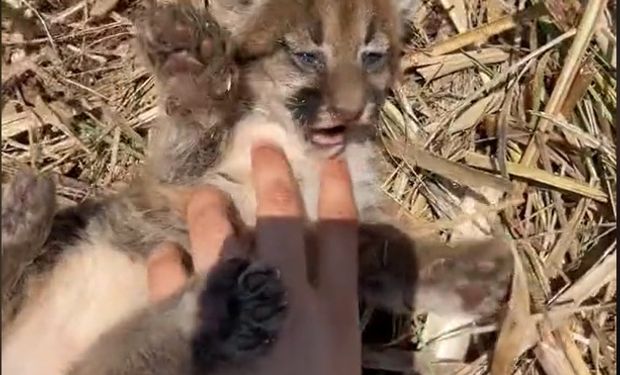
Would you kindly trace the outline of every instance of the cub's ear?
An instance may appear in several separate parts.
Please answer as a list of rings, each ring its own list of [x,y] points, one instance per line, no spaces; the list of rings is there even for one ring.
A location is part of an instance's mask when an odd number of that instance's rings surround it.
[[[413,29],[413,21],[415,14],[418,10],[421,4],[422,4],[422,0],[392,0],[397,11],[401,25],[400,26],[400,36],[402,44],[407,44],[411,38]]]
[[[235,57],[242,60],[249,59],[253,59],[263,55],[267,55],[280,45],[283,37],[286,33],[308,18],[307,10],[303,7],[291,6],[286,3],[294,0],[275,0],[271,1],[259,0],[254,0],[258,4],[253,6],[254,8],[244,13],[243,23],[238,23],[235,30],[232,34],[237,53]]]
[[[203,1],[209,12],[220,26],[226,29],[234,35],[236,30],[244,24],[246,20],[261,4],[265,0],[184,0],[187,1]]]
[[[250,58],[269,52],[274,46],[286,27],[294,22],[295,7],[286,6],[286,0],[275,1],[261,0],[207,0],[207,9],[218,24],[229,32],[235,45],[241,59]]]
[[[421,0],[392,0],[395,6],[402,16],[412,16],[418,9],[422,2]]]

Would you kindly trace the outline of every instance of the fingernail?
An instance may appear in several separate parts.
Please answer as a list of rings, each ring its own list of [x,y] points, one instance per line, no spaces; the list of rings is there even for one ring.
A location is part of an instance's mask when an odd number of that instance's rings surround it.
[[[286,154],[282,148],[270,142],[265,141],[265,142],[260,141],[254,143],[251,151],[251,155],[252,163],[257,159],[266,160],[270,158],[287,159]]]
[[[277,145],[270,141],[266,140],[258,140],[253,143],[252,147],[252,151],[253,153],[266,151],[267,152],[272,152],[283,153],[283,150]]]

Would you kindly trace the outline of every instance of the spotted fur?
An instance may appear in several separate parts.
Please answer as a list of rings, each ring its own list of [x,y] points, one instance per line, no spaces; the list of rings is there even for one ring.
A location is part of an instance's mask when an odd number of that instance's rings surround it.
[[[3,333],[2,371],[13,375],[65,374],[73,367],[71,375],[153,373],[162,368],[184,371],[197,363],[187,351],[196,337],[209,337],[206,358],[226,347],[241,349],[240,314],[229,315],[223,322],[240,329],[220,337],[200,315],[202,292],[217,284],[199,275],[181,294],[161,305],[148,307],[144,258],[156,244],[169,239],[188,249],[188,235],[179,211],[188,186],[210,183],[231,195],[240,222],[251,227],[256,221],[254,194],[250,177],[250,144],[261,139],[280,145],[289,159],[304,196],[308,217],[315,219],[318,194],[317,162],[340,153],[348,160],[361,217],[359,265],[361,299],[368,304],[399,313],[415,308],[476,317],[496,309],[498,300],[479,298],[488,291],[505,291],[511,270],[510,254],[502,246],[470,245],[454,252],[439,244],[425,246],[399,230],[389,215],[382,214],[388,205],[378,188],[383,168],[376,140],[378,112],[392,83],[397,79],[403,21],[413,0],[212,0],[206,13],[181,4],[153,9],[138,25],[138,44],[159,85],[161,104],[160,116],[143,173],[124,192],[56,213],[41,255],[27,265],[12,295],[24,296]],[[242,292],[234,287],[237,273],[230,273],[223,301],[235,301]],[[270,335],[277,335],[279,319],[265,326]],[[214,372],[213,362],[199,362],[203,373]],[[224,364],[239,363],[234,355],[226,355]],[[448,295],[452,299],[450,304],[439,303]],[[280,317],[280,309],[274,309],[273,317]],[[241,366],[254,362],[245,358]]]

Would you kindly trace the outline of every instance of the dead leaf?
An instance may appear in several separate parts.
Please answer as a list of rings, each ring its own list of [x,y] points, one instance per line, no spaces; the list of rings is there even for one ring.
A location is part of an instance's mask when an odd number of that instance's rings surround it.
[[[5,85],[10,84],[10,81],[19,77],[26,72],[34,67],[33,61],[31,57],[26,57],[22,59],[13,63],[7,65],[3,64],[2,68],[1,79],[3,90],[5,89]]]
[[[29,128],[33,129],[40,126],[40,122],[36,120],[35,116],[31,112],[26,111],[22,112],[18,112],[9,114],[3,112],[2,117],[2,135],[3,139],[7,139],[15,136],[21,133],[27,132]]]
[[[616,278],[616,273],[617,269],[616,262],[617,258],[615,248],[612,252],[600,260],[566,290],[557,299],[555,304],[559,304],[572,302],[579,306],[585,299],[593,296],[596,293],[604,286]],[[615,243],[612,245],[615,247]]]
[[[537,359],[547,375],[576,375],[568,360],[560,342],[555,336],[551,330],[552,328],[543,322],[541,330],[542,332],[540,341],[534,349]]]
[[[41,121],[43,123],[48,123],[56,128],[61,131],[70,138],[81,148],[88,154],[92,154],[92,152],[82,141],[70,128],[63,123],[61,119],[40,96],[37,96],[35,100],[33,112]]]
[[[478,52],[475,51],[466,55],[464,54],[460,54],[444,55],[434,59],[441,60],[437,63],[417,69],[417,72],[422,75],[427,82],[433,79],[436,79],[452,73],[476,66],[476,63],[484,65],[492,64],[496,64],[507,60],[509,55],[505,52],[498,49],[493,49],[489,48],[489,49]]]
[[[468,129],[476,125],[481,121],[483,117],[498,110],[501,97],[501,93],[496,93],[482,98],[472,105],[456,118],[454,122],[449,126],[448,131],[450,133],[454,133]]]
[[[491,375],[505,375],[511,373],[511,369],[514,363],[522,354],[536,343],[539,338],[535,320],[531,318],[530,303],[530,298],[525,270],[514,244],[511,248],[515,262],[515,266],[512,285],[511,295],[508,305],[508,309],[500,330],[491,365]]]

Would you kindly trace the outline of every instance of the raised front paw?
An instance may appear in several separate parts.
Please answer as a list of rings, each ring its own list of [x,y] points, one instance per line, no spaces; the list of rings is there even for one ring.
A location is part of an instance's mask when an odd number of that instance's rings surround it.
[[[234,77],[234,71],[229,49],[228,35],[213,19],[205,10],[196,9],[189,5],[179,4],[166,4],[150,8],[137,24],[137,38],[138,44],[152,68],[154,73],[165,85],[170,84],[170,80],[175,80],[181,77],[194,79],[205,90],[209,90],[210,94],[216,97],[222,97],[231,90]]]
[[[159,95],[167,115],[183,122],[198,123],[209,126],[213,119],[224,117],[232,112],[237,94],[238,71],[232,59],[231,45],[227,32],[221,28],[205,10],[200,10],[184,4],[166,4],[152,7],[136,24],[138,48],[158,81],[160,90]]]
[[[9,185],[2,191],[2,235],[3,249],[15,246],[26,246],[47,236],[56,207],[55,188],[53,181],[47,177],[37,176],[31,172],[23,170],[17,173]]]
[[[207,287],[203,292],[200,299],[201,308],[202,334],[196,337],[193,345],[195,360],[204,364],[215,361],[222,362],[243,362],[264,354],[276,340],[286,315],[285,289],[280,279],[278,270],[260,263],[235,258],[223,261],[211,271],[207,283]],[[213,310],[219,304],[223,309]],[[221,300],[226,303],[220,305]]]

